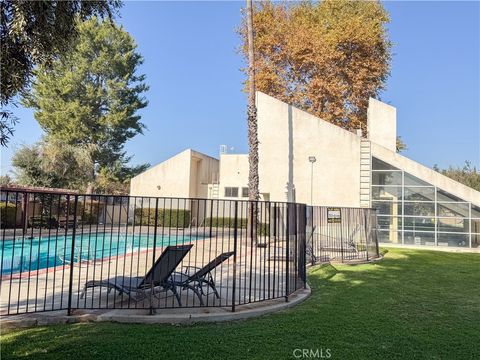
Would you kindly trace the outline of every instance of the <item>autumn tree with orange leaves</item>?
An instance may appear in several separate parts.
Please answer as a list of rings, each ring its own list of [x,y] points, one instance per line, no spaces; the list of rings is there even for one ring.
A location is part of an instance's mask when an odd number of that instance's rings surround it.
[[[384,88],[389,72],[391,44],[387,36],[386,25],[389,21],[389,16],[381,4],[375,1],[350,1],[326,0],[321,2],[275,3],[268,1],[256,3],[253,16],[256,89],[286,102],[348,130],[362,129],[366,135],[367,110],[369,97],[376,97]],[[243,52],[248,59],[248,46],[245,20],[240,30],[243,41]]]

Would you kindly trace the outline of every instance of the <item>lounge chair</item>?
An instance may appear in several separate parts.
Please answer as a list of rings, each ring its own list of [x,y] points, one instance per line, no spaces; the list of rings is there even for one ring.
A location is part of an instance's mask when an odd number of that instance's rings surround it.
[[[169,281],[170,281],[172,285],[180,287],[182,289],[191,289],[198,297],[201,305],[205,305],[201,295],[205,295],[203,288],[204,285],[211,288],[218,299],[220,297],[216,288],[214,280],[211,271],[228,259],[235,253],[233,252],[227,252],[221,254],[201,268],[192,266],[188,266],[184,267],[183,272],[174,272]]]
[[[87,281],[81,294],[80,298],[83,298],[86,292],[89,288],[100,287],[104,287],[108,288],[109,292],[114,289],[121,294],[124,293],[130,296],[133,294],[140,294],[142,299],[146,298],[145,290],[150,289],[153,291],[157,287],[162,287],[166,293],[169,289],[175,296],[180,307],[182,305],[180,296],[178,293],[175,285],[170,279],[175,269],[191,249],[193,244],[186,245],[168,246],[163,252],[144,277],[129,277],[119,276],[106,280],[95,280]]]

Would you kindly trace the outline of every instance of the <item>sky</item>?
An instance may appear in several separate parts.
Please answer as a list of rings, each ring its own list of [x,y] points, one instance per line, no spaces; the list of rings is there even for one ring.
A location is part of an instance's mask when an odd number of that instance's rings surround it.
[[[240,69],[244,66],[242,56],[237,52],[241,41],[235,31],[241,20],[240,10],[244,2],[225,1],[199,2],[152,2],[126,1],[117,19],[134,38],[144,59],[140,72],[145,74],[150,88],[146,96],[150,104],[139,112],[147,130],[127,143],[126,150],[133,157],[132,164],[149,163],[154,165],[189,147],[213,156],[218,156],[220,144],[226,144],[230,152],[247,153],[246,96],[242,91],[244,76]],[[467,159],[480,169],[480,2],[423,2],[389,1],[383,3],[392,18],[388,28],[390,40],[394,43],[390,77],[387,82],[387,89],[380,95],[380,100],[397,107],[397,131],[409,148],[402,154],[429,167],[437,163],[440,167],[461,166]],[[40,139],[43,132],[35,121],[32,110],[19,107],[14,111],[20,120],[9,147],[1,149],[1,175],[11,171],[11,156],[17,148],[24,144],[31,144]]]

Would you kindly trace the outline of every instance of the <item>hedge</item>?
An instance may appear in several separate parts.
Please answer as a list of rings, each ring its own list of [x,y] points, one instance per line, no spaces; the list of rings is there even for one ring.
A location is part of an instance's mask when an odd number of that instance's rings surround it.
[[[205,227],[224,228],[233,228],[235,223],[235,218],[225,217],[221,217],[217,218],[205,218]],[[269,224],[263,223],[258,223],[257,227],[257,231],[259,235],[264,235],[269,236],[270,228]],[[237,218],[237,224],[238,228],[245,229],[247,228],[247,224],[248,222],[246,218]]]
[[[191,221],[190,210],[172,209],[158,209],[158,217],[157,222],[158,226],[166,227],[185,228],[189,227]],[[135,221],[135,225],[140,225],[155,226],[155,208],[143,208],[141,209],[135,209],[134,214]]]
[[[16,226],[16,208],[15,204],[12,204],[3,202],[1,203],[0,204],[0,210],[1,228],[12,228]]]

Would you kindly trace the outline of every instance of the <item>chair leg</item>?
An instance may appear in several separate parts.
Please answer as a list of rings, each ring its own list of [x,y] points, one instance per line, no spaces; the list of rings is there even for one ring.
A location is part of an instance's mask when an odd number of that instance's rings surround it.
[[[185,285],[185,288],[191,289],[197,296],[199,299],[201,306],[204,306],[204,302],[202,296],[203,292],[202,290],[202,295],[198,290],[198,289],[191,285]]]
[[[213,279],[209,284],[209,285],[212,289],[213,290],[216,297],[219,298],[220,298],[220,297],[213,281]]]
[[[174,285],[170,287],[170,289],[175,296],[180,307],[182,307],[182,304],[180,295],[177,290],[175,285]]]

